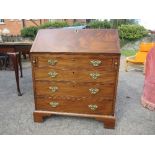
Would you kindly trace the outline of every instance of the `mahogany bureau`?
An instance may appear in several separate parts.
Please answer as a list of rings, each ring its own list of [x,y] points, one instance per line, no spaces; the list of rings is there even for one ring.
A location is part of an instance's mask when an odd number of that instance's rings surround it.
[[[31,51],[32,72],[35,104],[34,119],[35,122],[42,122],[44,117],[50,116],[55,114],[60,115],[91,117],[104,122],[104,128],[115,128],[115,106],[117,86],[119,66],[120,57],[119,46],[119,39],[117,30],[111,29],[106,30],[104,29],[83,29],[79,30],[71,29],[45,29],[39,31],[32,46]]]

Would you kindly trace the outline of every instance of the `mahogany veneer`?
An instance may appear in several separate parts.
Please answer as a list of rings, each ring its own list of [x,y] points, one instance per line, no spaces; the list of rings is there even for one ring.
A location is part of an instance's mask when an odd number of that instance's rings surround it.
[[[117,30],[109,29],[110,30],[98,29],[85,29],[81,30],[67,29],[47,29],[39,31],[31,49],[31,55],[33,82],[35,104],[34,119],[35,122],[42,122],[44,117],[50,116],[54,114],[61,115],[91,117],[104,122],[104,126],[107,128],[115,128],[115,105],[116,95],[118,76],[120,56],[119,49],[119,39]]]

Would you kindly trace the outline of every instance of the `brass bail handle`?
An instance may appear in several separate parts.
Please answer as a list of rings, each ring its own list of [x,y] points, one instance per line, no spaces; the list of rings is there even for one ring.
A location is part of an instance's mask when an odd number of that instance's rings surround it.
[[[50,86],[49,88],[53,94],[55,92],[59,89],[58,88],[57,86]]]
[[[53,71],[49,72],[48,74],[51,78],[55,78],[58,74],[57,72]]]
[[[89,90],[91,94],[97,94],[99,91],[99,89],[97,88],[90,88]]]
[[[96,79],[99,77],[100,77],[100,73],[96,73],[98,72],[94,73],[90,73],[90,76],[93,77],[91,78],[95,80]]]
[[[100,61],[102,60],[91,60],[90,63],[95,67],[100,66],[102,62]]]
[[[48,64],[53,66],[57,64],[58,61],[55,59],[49,59],[48,62]]]
[[[59,104],[59,102],[55,102],[53,101],[48,104],[54,108],[58,106]]]
[[[91,104],[87,106],[93,111],[94,111],[99,107],[95,104]]]

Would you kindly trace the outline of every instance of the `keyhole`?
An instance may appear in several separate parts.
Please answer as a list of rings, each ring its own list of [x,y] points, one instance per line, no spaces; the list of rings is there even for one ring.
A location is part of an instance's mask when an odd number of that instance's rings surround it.
[[[73,73],[74,75],[74,72]]]

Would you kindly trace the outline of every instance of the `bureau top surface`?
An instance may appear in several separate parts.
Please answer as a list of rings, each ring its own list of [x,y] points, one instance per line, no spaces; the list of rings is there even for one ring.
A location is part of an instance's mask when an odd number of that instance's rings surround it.
[[[117,30],[113,29],[82,29],[78,30],[74,29],[45,29],[43,30],[39,30],[39,31],[35,39],[30,52],[32,53],[35,52],[43,52],[64,53],[68,52],[75,53],[119,53],[120,51],[119,43],[119,39]]]

